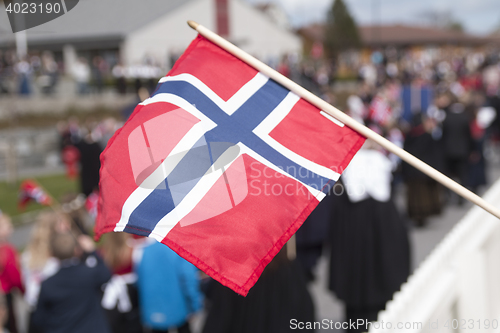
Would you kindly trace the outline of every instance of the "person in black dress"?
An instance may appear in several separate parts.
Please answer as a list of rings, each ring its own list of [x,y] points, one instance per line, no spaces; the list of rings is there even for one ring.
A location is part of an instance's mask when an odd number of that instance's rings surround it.
[[[407,189],[407,210],[409,218],[415,221],[417,226],[425,226],[427,217],[440,214],[442,209],[441,186],[434,180],[407,163],[403,163],[402,168],[402,173]],[[412,127],[406,137],[404,144],[404,149],[408,152],[429,165],[439,170],[442,168],[442,153],[438,141],[433,138],[431,132],[435,124],[433,120],[424,116],[419,113],[414,116]]]
[[[407,228],[391,198],[391,162],[385,155],[374,149],[362,148],[354,157],[342,176],[343,187],[334,187],[337,196],[333,202],[329,238],[331,249],[329,287],[345,304],[345,321],[355,322],[359,319],[375,321],[379,312],[384,309],[387,302],[406,280],[410,272],[410,254]],[[362,332],[365,326],[351,329],[347,332]],[[367,140],[364,147],[374,144]]]
[[[474,147],[474,142],[470,130],[471,116],[464,103],[457,102],[450,105],[446,110],[446,117],[442,125],[443,129],[442,140],[445,162],[445,168],[447,176],[457,179],[460,184],[465,185],[466,181],[468,162]],[[464,203],[463,198],[459,196],[458,201],[459,206]]]
[[[296,260],[291,261],[287,258],[286,245],[265,269],[260,278],[245,298],[230,289],[213,280],[207,292],[207,297],[210,301],[207,318],[204,326],[203,333],[272,333],[293,332],[290,320],[295,319],[299,322],[314,322],[314,310],[312,300],[307,288],[300,266]],[[303,330],[311,332],[315,330]]]
[[[75,144],[80,153],[80,182],[81,192],[86,196],[90,195],[93,191],[98,189],[99,185],[100,156],[102,149],[100,144],[92,139],[90,132],[81,140]]]

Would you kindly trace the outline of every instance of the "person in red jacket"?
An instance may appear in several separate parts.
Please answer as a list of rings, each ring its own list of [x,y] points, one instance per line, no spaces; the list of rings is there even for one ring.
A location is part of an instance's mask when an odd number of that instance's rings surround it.
[[[17,330],[13,308],[13,302],[12,291],[17,288],[20,292],[25,292],[22,284],[18,255],[16,250],[13,245],[8,242],[13,230],[12,224],[10,219],[7,215],[0,213],[0,286],[4,294],[6,295],[8,311],[8,317],[4,327],[8,329],[10,333],[17,333]]]

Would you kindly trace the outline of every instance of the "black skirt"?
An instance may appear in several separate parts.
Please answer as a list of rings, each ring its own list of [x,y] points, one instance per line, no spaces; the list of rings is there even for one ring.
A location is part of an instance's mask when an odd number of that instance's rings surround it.
[[[442,208],[441,185],[432,179],[428,179],[407,181],[407,211],[410,218],[418,221],[423,220],[431,216],[441,214]]]
[[[130,300],[132,307],[131,311],[125,312],[120,312],[116,306],[114,309],[109,310],[105,310],[108,321],[112,329],[112,333],[142,333],[143,331],[140,315],[140,312],[137,288],[135,284],[127,284],[127,289]]]
[[[331,250],[329,287],[347,306],[356,308],[377,307],[385,304],[407,279],[410,271],[410,255],[407,228],[393,202],[380,202],[370,198],[356,203],[351,203],[346,194],[342,194],[333,201],[329,240]]]
[[[244,298],[214,280],[207,296],[211,301],[203,333],[271,333],[292,332],[290,320],[295,319],[299,322],[314,322],[314,312],[312,300],[307,288],[301,269],[297,262],[285,260],[278,265],[269,264],[258,281]],[[304,330],[310,332],[313,330]]]

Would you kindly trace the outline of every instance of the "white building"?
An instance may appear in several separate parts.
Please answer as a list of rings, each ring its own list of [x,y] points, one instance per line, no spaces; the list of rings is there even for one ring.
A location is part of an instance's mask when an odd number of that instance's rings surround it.
[[[28,30],[27,31],[28,49],[50,49],[56,51],[75,49],[78,53],[87,52],[119,50],[124,64],[128,66],[143,62],[147,56],[163,67],[171,67],[171,56],[181,54],[196,34],[186,23],[187,19],[193,20],[222,35],[248,52],[265,60],[281,57],[285,53],[299,53],[301,49],[301,41],[295,34],[272,21],[266,14],[242,0],[80,0],[77,6],[59,18]],[[15,39],[8,22],[6,12],[2,9],[0,13],[0,48],[15,47]]]

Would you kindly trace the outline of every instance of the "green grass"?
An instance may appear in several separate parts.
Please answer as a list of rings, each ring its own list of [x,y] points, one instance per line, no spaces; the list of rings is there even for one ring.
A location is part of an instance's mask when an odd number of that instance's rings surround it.
[[[18,199],[19,187],[23,179],[21,179],[15,184],[9,184],[4,181],[0,182],[0,209],[5,213],[13,217],[22,213],[40,210],[47,207],[32,201],[29,203],[24,211],[20,211],[17,206],[18,204]],[[39,182],[54,199],[59,200],[64,195],[68,193],[78,193],[78,181],[69,179],[64,175],[59,174],[57,175],[34,177],[28,177],[26,178],[34,179]]]

